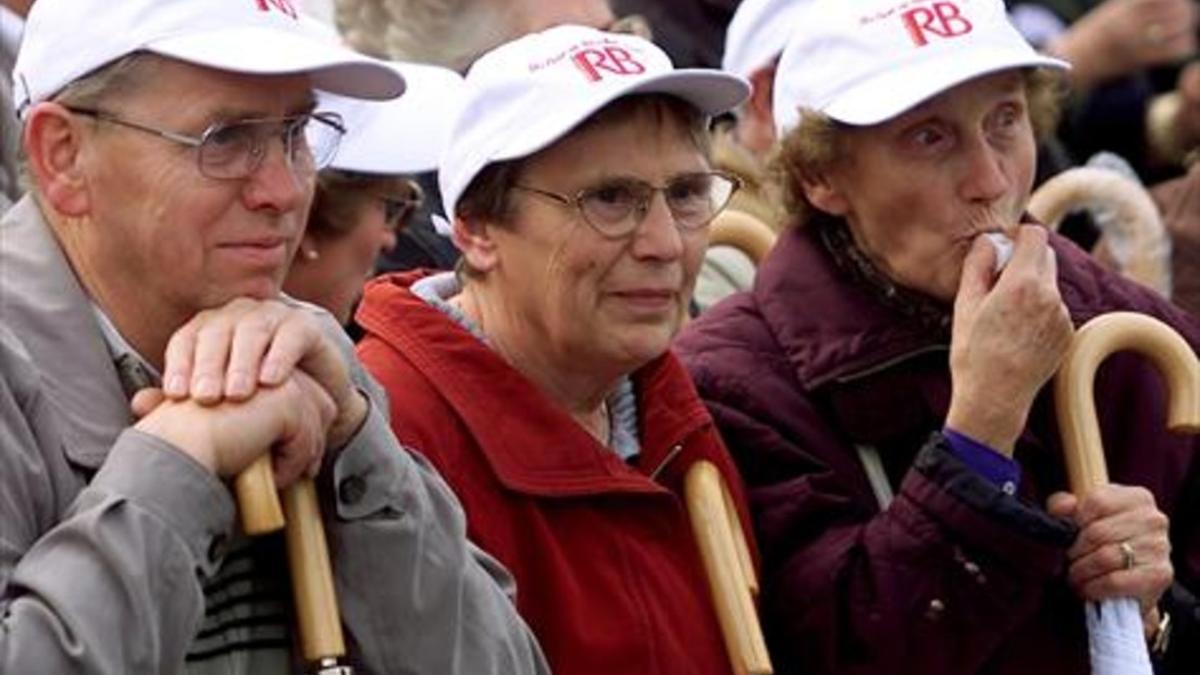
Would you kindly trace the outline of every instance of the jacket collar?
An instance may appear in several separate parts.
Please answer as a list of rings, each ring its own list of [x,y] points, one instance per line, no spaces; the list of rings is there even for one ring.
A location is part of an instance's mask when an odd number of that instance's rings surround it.
[[[27,194],[0,220],[0,284],[4,321],[18,336],[37,365],[50,400],[59,408],[66,455],[76,464],[93,469],[99,468],[120,432],[131,423],[131,414],[109,351],[90,302],[32,196]]]
[[[660,493],[665,490],[650,478],[675,457],[679,445],[711,420],[674,355],[668,352],[632,374],[638,405],[641,452],[629,465],[600,444],[536,386],[456,322],[411,293],[408,286],[425,274],[418,272],[386,276],[369,284],[356,318],[368,334],[385,342],[426,379],[458,417],[480,448],[484,458],[502,484],[514,491],[542,496],[576,496],[606,493]]]

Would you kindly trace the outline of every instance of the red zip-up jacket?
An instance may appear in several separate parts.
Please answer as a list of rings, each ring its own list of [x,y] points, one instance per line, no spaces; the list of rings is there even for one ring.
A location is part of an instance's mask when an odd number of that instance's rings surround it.
[[[413,273],[385,277],[369,286],[356,318],[367,333],[358,350],[362,361],[389,394],[393,428],[403,443],[427,455],[457,494],[466,512],[469,537],[506,566],[517,580],[517,608],[531,626],[556,675],[665,674],[727,674],[731,670],[681,496],[685,471],[698,459],[709,459],[722,471],[749,533],[749,522],[740,481],[709,415],[680,363],[669,352],[635,372],[641,453],[629,464],[601,445],[532,383],[461,326],[407,290],[422,275]]]

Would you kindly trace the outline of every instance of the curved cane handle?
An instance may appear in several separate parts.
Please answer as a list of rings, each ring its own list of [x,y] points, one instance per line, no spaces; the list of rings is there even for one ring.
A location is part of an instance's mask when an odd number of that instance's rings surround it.
[[[1065,459],[1072,492],[1080,496],[1109,481],[1107,474],[1093,394],[1093,380],[1100,363],[1113,352],[1127,349],[1141,353],[1151,360],[1166,380],[1169,396],[1167,425],[1170,430],[1193,433],[1200,432],[1200,361],[1187,342],[1163,322],[1146,315],[1128,312],[1115,312],[1095,317],[1078,330],[1064,362],[1055,379],[1055,404],[1064,446]]]
[[[766,224],[755,216],[741,211],[726,209],[717,216],[710,227],[709,246],[725,245],[735,248],[746,254],[756,266],[764,259],[776,240],[776,233]]]
[[[1168,298],[1172,290],[1168,234],[1158,209],[1150,195],[1140,184],[1112,170],[1090,167],[1078,167],[1061,173],[1046,181],[1031,197],[1027,208],[1029,212],[1052,229],[1056,229],[1064,217],[1074,209],[1103,207],[1112,209],[1116,215],[1114,222],[1119,232],[1113,234],[1131,243],[1129,259],[1122,262],[1122,274],[1157,291]]]
[[[689,469],[685,479],[685,496],[693,531],[706,573],[727,649],[735,675],[770,675],[773,671],[753,600],[758,591],[758,584],[741,524],[721,474],[711,462],[700,460]]]

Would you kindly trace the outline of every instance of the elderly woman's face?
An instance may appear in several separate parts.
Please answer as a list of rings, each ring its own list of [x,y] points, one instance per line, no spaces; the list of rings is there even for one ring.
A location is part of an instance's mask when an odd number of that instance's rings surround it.
[[[807,186],[809,198],[822,209],[846,218],[858,246],[873,260],[874,264],[894,282],[947,302],[957,293],[963,260],[972,240],[981,232],[1014,232],[1029,198],[1035,170],[1035,141],[1028,113],[1024,78],[1015,70],[969,80],[901,116],[880,125],[854,130],[847,134],[846,152],[821,184]]]
[[[511,313],[517,312],[535,346],[561,363],[618,365],[632,369],[665,352],[683,321],[707,240],[706,229],[687,231],[677,228],[661,192],[655,194],[636,231],[621,238],[606,238],[590,226],[576,208],[520,190],[512,192],[516,213],[511,222],[493,229],[499,265],[491,271]],[[709,164],[683,125],[672,118],[643,111],[621,120],[578,130],[531,159],[519,179],[521,185],[568,195],[615,180],[634,179],[661,186],[678,176],[708,170]]]

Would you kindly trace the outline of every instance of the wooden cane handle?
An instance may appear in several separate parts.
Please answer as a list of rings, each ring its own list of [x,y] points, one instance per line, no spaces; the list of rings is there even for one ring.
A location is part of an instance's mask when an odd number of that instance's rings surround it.
[[[1200,361],[1187,342],[1166,324],[1150,316],[1129,312],[1115,312],[1095,317],[1078,330],[1063,364],[1055,379],[1055,401],[1071,488],[1076,495],[1082,496],[1108,480],[1093,392],[1093,379],[1100,364],[1108,355],[1121,350],[1132,350],[1150,358],[1166,381],[1169,397],[1166,426],[1173,431],[1195,433],[1200,432]]]
[[[235,478],[235,490],[243,531],[249,536],[257,536],[277,531],[284,527],[284,516],[274,481],[269,453],[261,456]]]
[[[756,611],[753,596],[758,586],[751,564],[748,547],[735,509],[720,473],[711,462],[700,460],[690,468],[685,479],[685,496],[691,523],[708,580],[719,622],[735,675],[770,675],[773,671]]]
[[[756,266],[764,259],[776,240],[776,234],[770,227],[756,217],[740,211],[727,209],[717,216],[710,227],[709,246],[731,246],[746,254]]]
[[[302,652],[307,661],[314,662],[345,656],[345,649],[330,560],[315,487],[312,479],[301,479],[283,491],[283,506],[287,520],[286,539]]]

